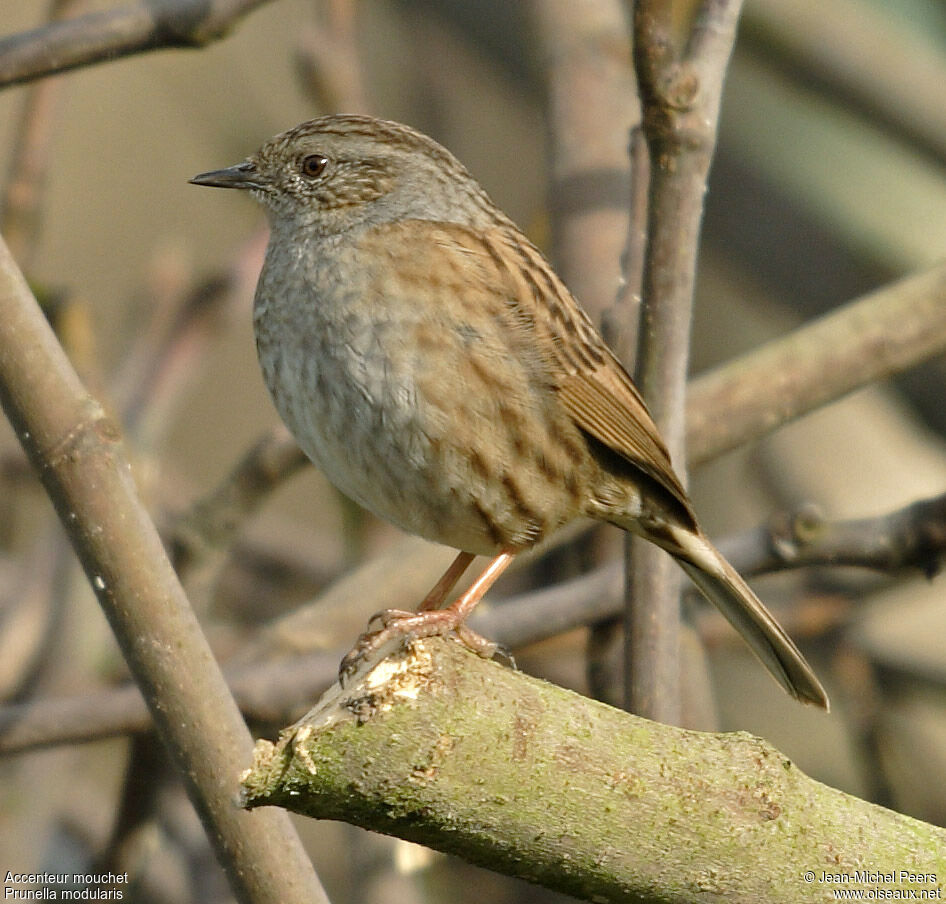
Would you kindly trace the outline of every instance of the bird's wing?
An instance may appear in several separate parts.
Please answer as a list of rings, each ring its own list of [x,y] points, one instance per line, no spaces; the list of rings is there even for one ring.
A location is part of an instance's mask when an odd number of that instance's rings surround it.
[[[451,237],[469,253],[476,254],[481,266],[487,268],[487,278],[503,296],[513,323],[531,333],[530,340],[538,346],[559,399],[578,427],[653,479],[689,511],[690,505],[687,495],[673,469],[668,452],[638,389],[584,312],[541,254],[512,224],[502,223],[491,229],[475,231],[458,226],[450,228]]]

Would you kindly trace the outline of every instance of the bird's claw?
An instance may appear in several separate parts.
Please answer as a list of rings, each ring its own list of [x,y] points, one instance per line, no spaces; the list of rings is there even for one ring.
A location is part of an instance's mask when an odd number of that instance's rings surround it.
[[[484,658],[492,658],[498,651],[512,663],[512,658],[500,645],[481,636],[458,620],[457,614],[449,609],[415,612],[391,609],[381,611],[372,616],[368,623],[368,629],[358,639],[353,647],[342,659],[339,668],[339,682],[344,686],[372,654],[390,644],[396,643],[401,648],[412,641],[426,637],[452,635],[466,647]],[[380,627],[373,628],[374,623],[380,623]]]

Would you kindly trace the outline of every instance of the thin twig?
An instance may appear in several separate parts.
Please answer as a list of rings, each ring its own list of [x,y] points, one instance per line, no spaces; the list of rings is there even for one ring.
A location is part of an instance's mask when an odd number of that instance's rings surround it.
[[[255,512],[276,487],[295,474],[309,462],[285,427],[278,425],[258,441],[246,454],[222,483],[175,521],[170,533],[169,550],[176,569],[188,587],[208,588],[214,585],[241,527],[249,516]]]
[[[550,193],[554,258],[560,274],[581,301],[600,321],[606,340],[628,369],[632,367],[636,343],[647,207],[647,151],[640,125],[640,112],[634,80],[626,7],[617,0],[575,4],[572,0],[536,0],[531,9],[545,60],[549,140],[552,159]],[[607,636],[620,642],[615,621],[600,625],[602,643],[589,645],[588,674],[604,675],[597,662],[597,651],[605,649]],[[594,695],[603,698],[605,689],[592,689]],[[631,150],[628,172],[628,140]]]
[[[88,14],[0,39],[0,88],[93,64],[117,59],[129,55],[162,48],[199,48],[224,37],[239,19],[270,0],[167,0],[149,0],[136,4]]]
[[[604,311],[602,318],[602,332],[608,344],[617,354],[628,370],[632,370],[637,349],[643,274],[647,236],[649,161],[646,141],[640,124],[630,129],[628,151],[631,164],[631,179],[627,238],[621,257],[621,281],[612,305]]]
[[[51,663],[51,651],[60,635],[65,596],[62,577],[64,569],[74,561],[60,531],[53,532],[51,523],[47,523],[47,527],[21,562],[16,575],[4,589],[0,604],[0,698],[9,701],[28,695],[38,678]],[[44,520],[51,522],[55,519],[51,514]]]
[[[617,354],[629,372],[633,372],[639,336],[640,312],[647,233],[649,170],[649,156],[643,129],[638,124],[631,129],[628,150],[631,166],[631,187],[628,234],[622,258],[622,280],[613,304],[602,316],[602,332],[609,345]],[[624,620],[613,618],[594,625],[588,640],[587,671],[590,693],[597,699],[615,701],[624,694]],[[625,574],[630,574],[633,567],[633,535],[625,534],[622,540]],[[620,688],[616,694],[611,688]]]
[[[815,506],[809,505],[774,518],[767,524],[729,539],[726,544],[727,556],[741,572],[750,576],[815,565],[859,567],[893,575],[909,570],[919,571],[931,578],[940,571],[946,556],[946,494],[920,501],[879,517],[834,521],[826,520]]]
[[[48,79],[30,87],[24,96],[10,161],[9,176],[0,209],[0,232],[7,237],[12,256],[27,270],[32,270],[41,235],[42,212],[48,173],[64,85],[63,79]],[[3,684],[7,699],[12,699],[34,681],[51,665],[49,655],[58,637],[57,628],[61,619],[65,593],[63,573],[71,570],[71,552],[51,512],[43,518],[49,523],[39,544],[49,567],[24,569],[16,595],[15,618],[4,618],[2,661],[6,664]],[[79,372],[95,386],[102,385],[86,306],[71,293],[56,292],[46,302],[46,312]],[[51,21],[59,21],[87,6],[85,0],[50,0],[47,17]]]
[[[122,422],[128,434],[134,438],[136,445],[153,450],[157,437],[163,437],[176,409],[187,396],[185,388],[199,377],[207,346],[221,334],[222,322],[231,314],[239,295],[230,274],[215,274],[191,288],[177,309],[172,312],[173,319],[163,334],[157,322],[167,311],[159,310],[160,305],[153,305],[154,319],[140,334],[139,340],[126,358],[116,391],[121,409]]]
[[[723,79],[735,36],[742,0],[703,0],[684,54],[676,53],[670,5],[660,0],[640,0],[634,6],[634,56],[650,161],[650,181],[647,249],[643,276],[642,321],[635,376],[681,477],[685,481],[685,405],[691,311],[706,178],[714,149]],[[679,665],[680,645],[679,572],[666,556],[642,541],[632,541],[626,620],[626,705],[635,712],[676,724],[680,718]]]
[[[167,785],[173,781],[173,771],[164,748],[156,743],[152,732],[141,732],[134,735],[129,746],[122,792],[109,838],[102,851],[96,858],[94,868],[96,872],[121,874],[127,872],[140,888],[142,867],[147,861],[146,848],[149,842],[149,829],[154,830],[161,799],[167,792]]]
[[[251,303],[253,289],[261,267],[269,230],[259,229],[232,253],[226,266],[195,282],[185,266],[171,255],[157,260],[146,310],[146,323],[137,331],[134,343],[120,364],[117,375],[111,380],[111,392],[127,433],[135,439],[137,446],[154,446],[155,436],[163,436],[176,408],[186,395],[185,387],[199,377],[207,345],[219,336],[226,324]]]
[[[58,120],[59,107],[64,84],[59,80],[50,79],[33,86],[24,96],[18,126],[13,130],[14,144],[10,166],[10,173],[0,208],[0,231],[6,238],[12,254],[27,273],[32,270],[38,243],[43,196],[51,157],[52,140]],[[80,6],[84,0],[51,0],[48,17],[51,21],[60,20]]]
[[[236,779],[252,747],[252,740],[163,549],[158,533],[140,502],[116,426],[86,391],[62,350],[4,243],[0,245],[0,402],[54,504],[129,665],[147,700],[156,726],[164,740],[239,900],[247,902],[328,900],[285,814],[268,813],[261,819],[245,819],[232,806]],[[271,869],[278,858],[280,870]]]

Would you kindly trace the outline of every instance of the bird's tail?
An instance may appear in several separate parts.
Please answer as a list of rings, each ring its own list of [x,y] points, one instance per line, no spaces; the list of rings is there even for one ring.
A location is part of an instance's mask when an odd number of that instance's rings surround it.
[[[662,537],[655,541],[672,554],[706,598],[715,605],[745,640],[754,653],[782,687],[795,698],[827,710],[829,706],[827,695],[815,674],[794,643],[737,572],[704,535],[682,528],[675,528],[670,530],[675,543],[666,542],[669,538]]]

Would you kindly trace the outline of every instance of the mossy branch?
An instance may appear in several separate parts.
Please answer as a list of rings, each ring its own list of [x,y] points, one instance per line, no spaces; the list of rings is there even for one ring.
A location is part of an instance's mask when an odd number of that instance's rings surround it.
[[[258,742],[254,766],[242,777],[246,806],[277,805],[316,818],[341,820],[407,839],[581,898],[602,902],[653,901],[797,902],[830,899],[840,874],[892,873],[891,888],[937,889],[946,881],[946,831],[863,801],[813,781],[767,742],[749,735],[700,733],[647,721],[477,657],[448,640],[425,640],[386,660],[342,690],[336,684],[303,720],[283,732],[277,744]],[[899,871],[937,876],[911,884]],[[864,874],[865,885],[884,885]]]

